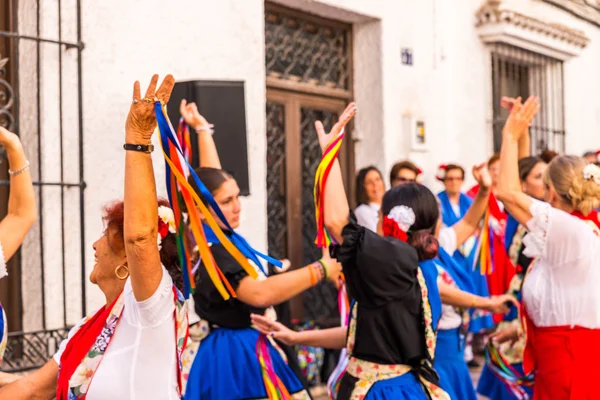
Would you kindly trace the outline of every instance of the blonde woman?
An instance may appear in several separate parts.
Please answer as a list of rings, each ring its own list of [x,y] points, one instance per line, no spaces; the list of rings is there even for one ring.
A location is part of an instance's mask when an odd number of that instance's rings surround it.
[[[538,98],[529,98],[524,104],[518,99],[504,127],[501,157],[501,173],[498,186],[498,196],[512,216],[530,231],[524,239],[525,255],[536,259],[529,268],[523,284],[523,300],[527,323],[527,343],[524,358],[524,370],[535,374],[534,400],[592,399],[598,397],[596,382],[598,372],[597,361],[600,357],[600,347],[595,345],[600,339],[600,292],[597,287],[600,277],[600,221],[594,209],[600,205],[600,168],[577,156],[559,156],[550,163],[544,174],[547,203],[538,201],[522,191],[518,170],[517,142],[525,134],[539,107]],[[495,335],[498,341],[515,340],[519,329],[510,328]]]

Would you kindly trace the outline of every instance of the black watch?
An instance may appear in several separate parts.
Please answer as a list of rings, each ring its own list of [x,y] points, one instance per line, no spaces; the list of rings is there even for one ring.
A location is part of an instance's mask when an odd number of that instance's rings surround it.
[[[123,146],[124,150],[131,151],[135,151],[145,153],[151,153],[154,151],[154,147],[152,144],[148,145],[134,144],[124,144]]]

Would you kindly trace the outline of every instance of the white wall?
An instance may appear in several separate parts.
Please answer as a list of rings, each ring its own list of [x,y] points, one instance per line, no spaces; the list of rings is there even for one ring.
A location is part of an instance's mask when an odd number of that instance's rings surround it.
[[[266,248],[265,127],[265,87],[263,23],[263,2],[259,0],[189,0],[167,3],[157,0],[143,1],[108,1],[83,1],[83,39],[86,45],[83,64],[84,84],[83,90],[84,108],[86,191],[86,239],[88,246],[86,265],[89,272],[93,264],[92,244],[102,232],[100,213],[102,205],[113,199],[122,198],[124,157],[122,148],[125,118],[130,104],[133,82],[138,78],[145,85],[153,73],[171,73],[179,80],[202,79],[245,80],[249,159],[252,165],[250,172],[250,190],[252,195],[243,199],[242,234],[252,235],[252,243],[258,248]],[[154,157],[157,180],[164,196],[164,166],[160,152],[155,152]],[[102,301],[101,291],[90,284],[88,288],[88,307],[97,307]],[[215,134],[220,134],[218,125]]]
[[[266,205],[264,21],[262,0],[184,0],[168,3],[158,0],[82,1],[83,59],[84,136],[86,231],[86,266],[88,275],[94,262],[92,244],[102,233],[101,210],[104,203],[123,196],[123,126],[130,102],[133,82],[138,79],[145,85],[153,73],[173,73],[176,79],[228,79],[245,81],[251,196],[243,200],[244,211],[241,232],[252,239],[252,244],[259,249],[266,249]],[[356,120],[356,168],[375,163],[387,175],[392,165],[400,159],[410,158],[425,170],[425,184],[439,189],[433,178],[438,163],[457,162],[466,167],[486,160],[492,151],[490,54],[477,35],[474,15],[483,0],[430,0],[408,1],[386,0],[277,0],[277,2],[326,17],[354,23],[354,91],[359,110]],[[518,7],[523,13],[585,31],[591,42],[581,55],[565,64],[565,102],[568,151],[576,153],[600,147],[600,96],[587,96],[600,90],[600,29],[539,1],[518,0]],[[48,193],[44,213],[49,216],[43,233],[48,247],[45,252],[47,286],[52,326],[62,322],[60,260],[56,256],[62,242],[52,235],[60,220],[55,194]],[[44,92],[43,96],[45,171],[56,180],[56,112],[53,101],[57,90],[53,77],[57,72],[56,57],[48,53],[43,70]],[[407,131],[402,127],[402,117],[407,113],[425,121],[428,144],[425,152],[412,151]],[[76,219],[70,212],[66,242],[69,252],[67,285],[76,285],[79,272]],[[76,154],[77,122],[72,94],[66,94],[69,106],[65,110],[68,158]],[[33,102],[35,70],[30,48],[21,56],[30,80],[21,84],[22,96]],[[27,329],[38,327],[40,296],[25,289]],[[74,0],[63,0],[64,34],[74,36]],[[22,124],[35,133],[36,110],[29,105],[22,108]],[[76,291],[69,291],[68,320],[72,324],[80,314]],[[88,283],[88,309],[96,308],[102,301],[101,291]],[[164,168],[159,152],[155,152],[155,166],[160,190],[163,195]],[[49,28],[55,17],[55,2],[42,0]],[[40,280],[34,253],[25,270],[32,280]],[[412,48],[414,65],[401,65],[401,48]],[[31,34],[35,21],[30,18],[32,13],[23,12],[22,29]],[[74,76],[73,59],[69,55],[64,87],[71,85]],[[28,240],[26,247],[34,250],[39,229]],[[68,198],[69,212],[76,208],[77,199]],[[69,180],[76,179],[76,169],[67,171]],[[26,138],[35,148],[35,135]],[[52,36],[57,33],[48,29],[45,34]]]

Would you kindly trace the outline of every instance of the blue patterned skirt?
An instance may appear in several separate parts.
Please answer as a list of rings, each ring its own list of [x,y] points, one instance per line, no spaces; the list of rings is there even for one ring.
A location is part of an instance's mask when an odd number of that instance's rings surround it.
[[[186,400],[229,400],[260,399],[268,397],[264,386],[262,372],[257,355],[257,343],[259,336],[259,332],[252,328],[240,329],[231,329],[219,328],[214,330],[201,342],[191,368],[184,398]],[[302,392],[305,388],[274,346],[269,341],[268,346],[274,371],[290,394]]]
[[[437,338],[434,367],[440,378],[440,387],[448,393],[451,399],[464,400],[477,400],[476,394],[467,365],[464,360],[464,345],[458,328],[451,330],[439,330],[437,333]]]

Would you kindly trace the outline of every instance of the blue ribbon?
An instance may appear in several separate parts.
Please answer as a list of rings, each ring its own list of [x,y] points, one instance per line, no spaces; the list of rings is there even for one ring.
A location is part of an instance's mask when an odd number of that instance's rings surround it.
[[[248,258],[255,262],[266,276],[266,271],[262,265],[258,260],[259,257],[278,267],[282,267],[282,262],[265,255],[252,248],[244,238],[233,230],[211,193],[199,178],[192,167],[189,162],[185,161],[189,169],[191,175],[202,196],[206,200],[217,216],[225,226],[228,231],[228,235],[232,243]],[[179,153],[184,154],[177,139],[174,134],[173,128],[163,112],[162,105],[160,102],[155,102],[155,113],[160,132],[164,133],[161,137],[163,148],[169,155],[169,141],[174,144]],[[170,187],[170,166],[165,161],[167,173],[167,188],[169,200],[172,201],[172,195]],[[204,230],[208,240],[209,232]],[[214,238],[217,236],[210,230]]]

